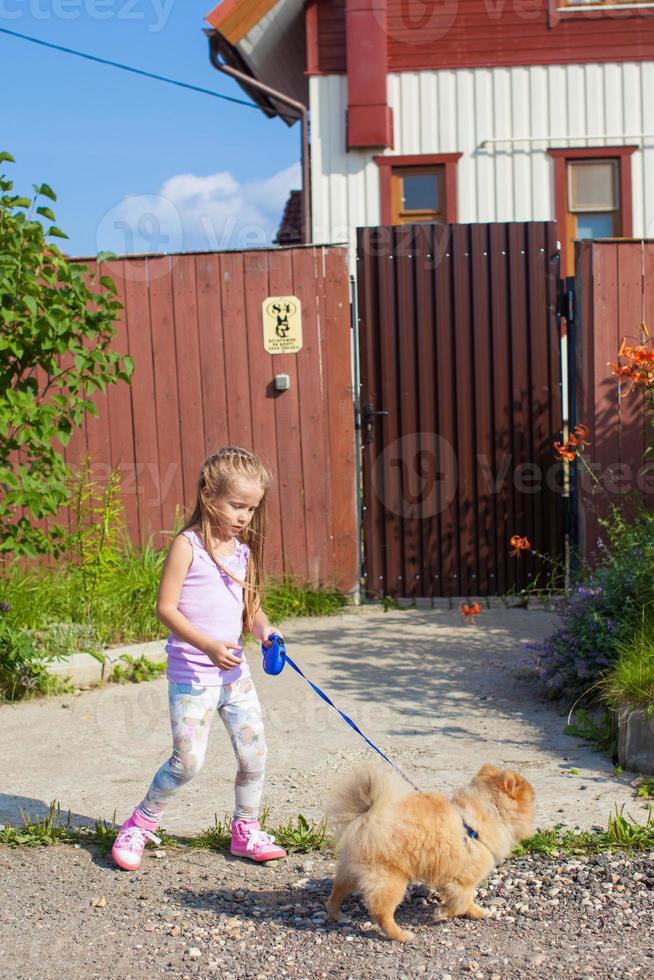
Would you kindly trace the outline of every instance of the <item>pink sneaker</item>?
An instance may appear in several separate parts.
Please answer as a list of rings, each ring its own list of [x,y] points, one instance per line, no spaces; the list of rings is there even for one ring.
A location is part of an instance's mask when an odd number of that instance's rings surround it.
[[[157,844],[161,843],[160,839],[153,832],[157,827],[157,822],[147,819],[136,809],[128,819],[122,824],[112,849],[112,857],[115,863],[120,867],[127,870],[135,870],[139,868],[144,850],[148,839]]]
[[[280,847],[275,845],[273,836],[261,830],[258,820],[234,819],[231,824],[231,854],[251,859],[258,862],[262,862],[279,859],[286,857],[286,852]]]

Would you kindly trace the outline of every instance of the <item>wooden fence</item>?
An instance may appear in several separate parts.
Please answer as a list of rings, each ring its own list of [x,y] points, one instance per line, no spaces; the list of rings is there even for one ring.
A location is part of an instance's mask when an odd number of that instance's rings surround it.
[[[595,477],[584,467],[576,467],[580,555],[593,560],[602,532],[597,519],[607,513],[611,502],[619,503],[626,495],[633,494],[654,506],[654,456],[643,454],[652,440],[652,426],[641,394],[624,394],[611,370],[610,363],[616,361],[622,339],[626,337],[629,343],[640,343],[641,324],[646,323],[650,331],[654,326],[654,241],[583,241],[577,245],[575,286],[574,351],[575,400],[573,421],[585,424],[590,430],[590,444],[584,454]]]
[[[311,247],[303,248],[120,258],[102,267],[115,280],[124,308],[114,346],[136,361],[132,384],[117,384],[96,398],[100,418],[89,418],[65,451],[69,465],[89,454],[94,474],[105,478],[113,467],[120,471],[128,529],[134,540],[164,542],[163,532],[173,527],[177,509],[192,506],[199,467],[208,452],[222,445],[242,445],[255,450],[272,469],[275,479],[270,498],[271,527],[267,547],[269,570],[316,583],[330,581],[349,591],[357,582],[354,435],[348,269],[345,249]],[[267,296],[294,295],[302,301],[303,348],[296,354],[267,354],[263,347],[262,302]],[[272,378],[281,372],[290,376],[290,390],[275,391]]]

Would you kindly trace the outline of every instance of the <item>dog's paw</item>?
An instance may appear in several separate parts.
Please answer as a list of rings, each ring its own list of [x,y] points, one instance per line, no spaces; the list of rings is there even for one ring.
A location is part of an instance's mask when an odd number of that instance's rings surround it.
[[[476,920],[480,920],[486,918],[488,912],[482,908],[475,903],[472,903],[469,907],[465,913],[466,917]]]
[[[349,924],[351,921],[350,917],[349,917],[339,909],[331,909],[327,904],[326,909],[327,917],[332,921],[336,922],[340,924]]]
[[[409,931],[405,930],[399,930],[392,938],[402,943],[408,943],[412,942],[415,938],[415,934]]]

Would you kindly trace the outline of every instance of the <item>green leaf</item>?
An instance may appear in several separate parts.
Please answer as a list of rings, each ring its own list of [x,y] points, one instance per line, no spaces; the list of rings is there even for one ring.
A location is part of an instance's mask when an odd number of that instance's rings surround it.
[[[114,295],[116,295],[117,291],[116,285],[111,277],[107,276],[100,276],[100,283],[108,290]]]
[[[115,253],[108,250],[104,250],[97,253],[96,260],[99,263],[106,261],[119,259],[119,256]]]
[[[15,159],[10,153],[6,151],[2,151],[0,154],[0,163],[7,161],[10,162],[15,163]]]
[[[68,235],[56,226],[51,226],[47,233],[46,232],[47,237],[56,237],[66,239],[70,238]]]
[[[51,221],[55,221],[56,219],[54,212],[49,207],[43,206],[37,207],[37,214],[41,215]]]
[[[38,187],[36,189],[38,194],[46,197],[53,201],[57,201],[57,195],[48,184],[43,183]]]

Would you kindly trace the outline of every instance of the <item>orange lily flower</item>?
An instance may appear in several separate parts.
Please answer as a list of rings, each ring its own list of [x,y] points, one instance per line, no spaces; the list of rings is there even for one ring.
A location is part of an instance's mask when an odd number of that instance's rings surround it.
[[[588,440],[589,432],[588,427],[581,423],[577,423],[574,427],[568,438],[568,442],[564,444],[557,440],[553,444],[554,449],[559,459],[571,462],[575,459],[577,454],[586,444],[590,445]]]
[[[579,423],[574,426],[573,433],[577,441],[582,447],[586,444],[590,445],[589,440],[588,442],[589,431],[588,427],[583,424]]]
[[[617,362],[610,362],[610,367],[613,374],[625,382],[620,391],[621,398],[635,389],[654,390],[654,343],[645,323],[641,324],[642,343],[634,345],[629,345],[624,337],[619,348]]]
[[[510,552],[510,556],[520,557],[521,551],[527,551],[531,549],[531,544],[529,540],[526,536],[521,536],[515,533],[510,539],[510,543],[514,549]]]
[[[467,602],[462,602],[459,608],[464,622],[471,624],[474,624],[474,618],[481,613],[481,609],[477,601],[471,602],[473,603]]]
[[[565,445],[564,445],[559,441],[554,442],[554,449],[559,459],[571,461],[575,459],[577,450],[569,447],[575,446],[577,442],[576,438],[572,437],[572,441]]]

